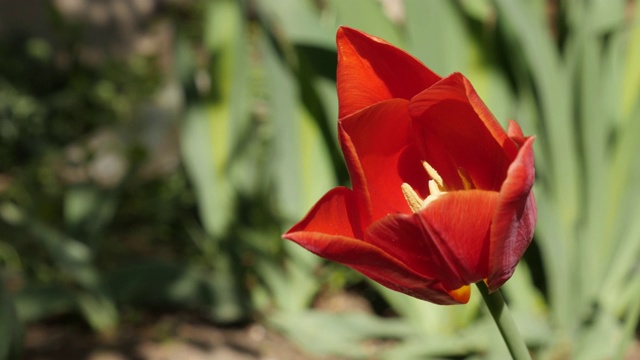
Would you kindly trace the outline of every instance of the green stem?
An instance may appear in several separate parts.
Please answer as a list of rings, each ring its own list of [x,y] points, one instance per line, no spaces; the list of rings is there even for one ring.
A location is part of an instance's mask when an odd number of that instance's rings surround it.
[[[489,294],[487,286],[482,280],[476,284],[481,293],[486,304],[510,352],[513,359],[518,360],[526,359],[531,360],[531,356],[524,341],[520,335],[518,330],[511,316],[508,308],[499,290]]]

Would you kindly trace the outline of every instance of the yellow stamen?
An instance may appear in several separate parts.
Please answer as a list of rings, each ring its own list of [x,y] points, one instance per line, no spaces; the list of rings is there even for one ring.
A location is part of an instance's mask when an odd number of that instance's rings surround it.
[[[411,186],[406,183],[401,184],[401,189],[406,200],[409,206],[413,212],[417,212],[421,209],[423,205],[423,201]]]
[[[439,174],[430,164],[423,160],[422,164],[431,179],[428,182],[429,194],[425,199],[421,199],[415,190],[408,183],[402,183],[401,188],[402,192],[409,206],[413,212],[417,212],[423,209],[441,196],[447,193],[449,189],[444,182],[442,178]],[[458,173],[463,183],[464,190],[467,190],[475,188],[470,176],[463,168],[459,168]]]
[[[435,193],[432,193],[426,197],[422,204],[422,208],[424,208],[437,199],[441,196],[447,193],[448,192],[443,191],[439,191]]]
[[[472,181],[471,178],[466,170],[462,168],[458,168],[457,171],[463,183],[464,189],[466,190],[473,189],[476,187],[475,186]]]
[[[440,185],[437,184],[435,180],[430,180],[428,183],[429,191],[431,195],[435,195],[440,193],[443,192],[441,189]]]
[[[444,183],[442,178],[436,170],[429,164],[425,161],[422,162],[422,163],[429,176],[430,176],[437,185],[440,191],[446,191],[447,189]],[[430,191],[431,189],[431,184],[430,186]]]

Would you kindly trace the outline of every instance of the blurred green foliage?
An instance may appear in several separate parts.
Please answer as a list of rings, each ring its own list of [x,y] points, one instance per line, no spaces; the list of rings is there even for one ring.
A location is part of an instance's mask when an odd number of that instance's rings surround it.
[[[158,2],[140,27],[145,32],[160,29],[168,34],[152,54],[134,50],[87,56],[92,23],[68,17],[52,5],[46,5],[50,34],[2,28],[0,41],[0,69],[0,357],[17,356],[24,325],[57,316],[80,315],[96,332],[115,332],[124,312],[144,311],[151,308],[193,310],[218,323],[229,324],[258,319],[278,329],[311,352],[359,358],[414,359],[437,357],[505,358],[506,349],[475,293],[467,306],[438,307],[380,288],[341,266],[326,263],[279,237],[329,188],[349,182],[336,139],[335,47],[333,38],[338,24],[356,27],[405,48],[442,76],[458,70],[468,77],[501,123],[514,117],[529,134],[536,134],[537,195],[540,219],[534,244],[504,290],[522,333],[538,359],[603,359],[623,356],[640,318],[640,268],[640,159],[637,155],[640,133],[640,7],[636,0],[559,1],[463,0],[454,1],[298,0],[218,0],[185,2]],[[366,299],[374,311],[337,314],[316,309],[317,300],[346,292]],[[379,349],[362,345],[383,339],[393,344]]]

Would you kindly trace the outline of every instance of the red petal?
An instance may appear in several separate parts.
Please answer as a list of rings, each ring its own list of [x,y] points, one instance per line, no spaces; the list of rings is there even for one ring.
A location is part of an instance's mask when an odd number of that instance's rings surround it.
[[[513,274],[516,266],[532,239],[537,216],[535,200],[532,190],[535,177],[534,158],[532,145],[535,138],[531,137],[526,140],[508,171],[507,177],[501,188],[496,212],[493,221],[491,231],[490,274],[487,283],[490,291],[497,289]]]
[[[344,264],[360,272],[375,281],[389,288],[421,299],[440,304],[455,304],[460,302],[455,299],[465,299],[458,294],[453,298],[440,284],[432,279],[420,275],[397,259],[375,246],[361,240],[343,236],[330,235],[319,232],[303,231],[285,233],[285,237],[297,243],[312,252],[326,259]]]
[[[498,192],[479,190],[470,190],[466,191],[455,191],[444,194],[418,213],[421,222],[434,246],[442,255],[448,267],[457,274],[457,279],[451,278],[440,279],[445,287],[449,289],[477,282],[488,276],[490,227],[493,216],[495,212],[498,196]]]
[[[432,239],[428,231],[424,228],[420,215],[415,214],[409,215],[390,215],[377,222],[367,229],[365,236],[365,241],[381,249],[386,253],[395,258],[417,273],[426,278],[435,279],[444,284],[444,288],[450,292],[467,284],[458,275],[457,269],[451,267],[449,261],[445,257],[437,243]]]
[[[371,36],[357,30],[342,26],[337,33],[338,64],[337,77],[337,82],[339,101],[339,119],[377,102],[393,98],[403,98],[407,100],[439,80],[439,76],[426,67],[418,60],[407,53],[376,37]]]
[[[511,120],[509,120],[508,131],[507,129],[507,134],[513,141],[518,147],[522,147],[525,142],[529,137],[525,137],[522,130],[519,125],[515,121]]]
[[[517,153],[517,148],[479,98],[468,80],[456,72],[414,97],[410,102],[409,111],[414,121],[416,140],[422,146],[425,158],[440,174],[449,188],[460,189],[464,188],[457,171],[461,168],[470,176],[476,188],[498,191],[505,177],[509,164]]]
[[[296,224],[287,232],[282,237],[291,239],[292,234],[304,232],[315,232],[338,236],[342,236],[352,238],[363,238],[363,230],[360,224],[359,217],[354,194],[350,189],[343,187],[338,187],[333,189],[323,196],[306,215],[301,221]]]
[[[340,120],[339,127],[341,143],[351,178],[353,189],[357,193],[361,209],[371,209],[371,219],[362,218],[364,226],[391,213],[412,213],[401,191],[401,183],[406,182],[413,184],[423,185],[423,189],[417,189],[427,193],[428,177],[421,164],[419,151],[412,145],[411,120],[408,115],[407,108],[408,100],[392,99],[374,105]]]

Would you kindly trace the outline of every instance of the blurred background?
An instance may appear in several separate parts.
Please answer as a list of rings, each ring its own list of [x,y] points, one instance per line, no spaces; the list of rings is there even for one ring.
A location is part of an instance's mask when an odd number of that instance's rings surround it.
[[[502,288],[520,329],[536,359],[640,359],[638,328],[640,309],[640,3],[634,0],[243,0],[1,0],[0,13],[0,359],[433,359],[508,359],[506,347],[476,293],[465,306],[435,306],[382,288],[343,266],[326,262],[279,237],[326,191],[349,180],[336,139],[335,30],[345,24],[381,37],[413,54],[442,76],[458,70],[468,77],[502,124],[515,118],[528,134],[535,134],[539,223],[535,238],[513,278]]]

